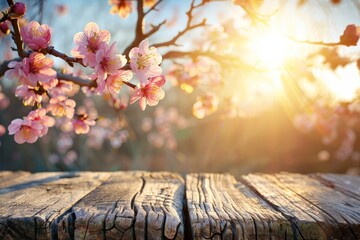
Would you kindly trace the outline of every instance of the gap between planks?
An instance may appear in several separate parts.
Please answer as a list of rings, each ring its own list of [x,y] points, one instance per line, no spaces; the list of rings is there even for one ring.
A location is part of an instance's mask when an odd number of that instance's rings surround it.
[[[302,175],[285,173],[272,175],[266,174],[252,174],[236,179],[228,174],[190,174],[186,176],[186,184],[180,175],[173,173],[138,172],[98,173],[42,173],[32,174],[25,172],[0,172],[0,237],[7,239],[33,238],[40,239],[121,239],[186,239],[327,239],[333,237],[337,239],[360,239],[360,208],[360,178],[341,175],[327,174]],[[337,205],[337,199],[342,201]]]

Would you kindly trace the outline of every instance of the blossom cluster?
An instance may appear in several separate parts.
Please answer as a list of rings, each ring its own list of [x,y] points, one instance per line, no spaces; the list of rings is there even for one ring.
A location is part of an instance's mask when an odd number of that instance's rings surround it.
[[[336,150],[333,154],[334,158],[342,161],[352,157],[357,154],[355,146],[356,142],[356,130],[354,127],[357,123],[360,112],[360,101],[354,101],[356,102],[339,104],[333,107],[329,107],[318,104],[314,106],[314,109],[312,113],[302,113],[295,116],[294,121],[294,126],[300,131],[307,134],[316,131],[321,137],[322,142],[325,146],[336,145]],[[329,160],[331,154],[324,150],[319,153],[319,160],[324,161]]]
[[[185,117],[180,114],[176,108],[170,108],[166,109],[162,107],[159,107],[155,110],[153,118],[148,117],[142,118],[142,131],[143,131],[148,133],[147,138],[148,142],[156,148],[160,148],[164,147],[173,150],[177,148],[178,144],[176,137],[176,131],[187,127],[188,123]]]
[[[32,143],[47,133],[49,127],[54,126],[54,118],[47,116],[47,113],[59,119],[65,119],[66,124],[71,122],[71,129],[77,134],[86,134],[90,131],[90,127],[95,125],[96,119],[91,119],[86,112],[75,114],[76,101],[69,98],[73,95],[75,83],[60,79],[54,65],[54,61],[46,55],[51,53],[54,48],[50,46],[52,33],[48,25],[32,21],[20,29],[21,36],[28,51],[21,61],[11,61],[8,65],[8,69],[4,75],[9,79],[17,81],[18,85],[15,92],[16,96],[22,99],[25,106],[31,106],[36,109],[22,119],[14,119],[8,127],[9,133],[15,135],[15,141],[20,144],[25,142]],[[88,93],[103,94],[110,94],[116,98],[124,84],[134,88],[133,94],[130,100],[130,105],[138,100],[141,108],[145,111],[146,105],[155,106],[165,96],[165,92],[160,88],[166,83],[160,66],[162,58],[154,47],[150,47],[147,39],[143,40],[138,47],[132,48],[128,56],[131,64],[127,65],[127,57],[118,52],[116,42],[110,43],[111,36],[109,31],[100,29],[96,23],[90,22],[85,27],[84,31],[77,33],[74,37],[75,46],[71,52],[75,61],[94,70],[90,75],[85,76],[89,82],[94,81],[93,87],[85,87]],[[134,72],[140,83],[135,85],[128,82],[133,78]]]
[[[133,1],[125,0],[110,0],[109,3],[112,7],[111,6],[110,13],[113,14],[117,14],[122,18],[126,18],[129,16],[133,9]],[[143,5],[144,3],[144,7],[152,7],[157,2],[154,0],[144,0]]]

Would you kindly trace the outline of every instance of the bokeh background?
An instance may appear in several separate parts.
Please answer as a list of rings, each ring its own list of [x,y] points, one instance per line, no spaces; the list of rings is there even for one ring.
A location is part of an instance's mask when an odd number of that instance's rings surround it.
[[[195,19],[207,18],[209,27],[192,31],[178,41],[182,46],[158,49],[163,54],[172,49],[190,51],[206,45],[216,53],[225,54],[229,52],[248,64],[267,71],[236,69],[229,69],[215,84],[207,79],[203,85],[199,84],[192,89],[170,74],[174,62],[164,61],[162,66],[167,77],[166,96],[156,107],[149,107],[144,111],[140,111],[137,103],[122,110],[116,109],[105,96],[88,97],[81,93],[73,98],[100,117],[97,126],[93,128],[89,135],[77,135],[54,128],[36,143],[19,145],[7,133],[0,137],[0,170],[55,171],[83,170],[100,171],[135,170],[165,170],[182,172],[229,172],[237,175],[250,172],[272,172],[285,171],[306,173],[311,172],[333,172],[358,174],[360,166],[359,116],[355,114],[346,115],[349,105],[357,101],[360,78],[358,65],[359,47],[324,48],[320,46],[301,42],[310,41],[337,42],[348,24],[360,24],[360,2],[356,0],[337,1],[323,0],[300,1],[290,0],[265,0],[258,11],[271,18],[268,24],[256,24],[240,6],[234,6],[231,1],[216,1],[197,11]],[[106,0],[92,1],[81,0],[73,1],[48,0],[44,1],[25,1],[28,8],[26,19],[40,21],[52,27],[52,45],[68,55],[74,46],[73,35],[82,30],[87,23],[92,21],[111,32],[112,41],[117,41],[119,49],[123,50],[133,41],[136,12],[125,19],[109,13],[111,7]],[[150,44],[170,39],[186,24],[186,13],[191,1],[166,0],[146,19],[145,26],[167,20],[165,27],[149,39]],[[0,123],[6,127],[14,119],[25,115],[30,111],[14,95],[14,83],[8,79],[0,78],[2,89],[0,100]],[[217,110],[202,119],[198,119],[193,113],[193,105],[201,94],[214,92],[222,98]],[[10,48],[12,44],[10,37],[1,35],[0,40],[0,62],[16,57]],[[191,59],[177,60],[176,65],[187,66]],[[125,105],[128,100],[128,92],[124,91],[120,99]],[[66,64],[56,58],[55,62],[58,68],[66,68]],[[276,39],[268,38],[268,32],[276,32]],[[6,8],[6,0],[1,0],[0,9]],[[87,71],[79,68],[72,71]],[[215,74],[209,70],[208,75]]]

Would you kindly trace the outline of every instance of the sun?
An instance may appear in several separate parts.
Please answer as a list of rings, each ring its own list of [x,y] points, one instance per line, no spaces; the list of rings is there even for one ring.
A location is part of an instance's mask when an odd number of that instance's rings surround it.
[[[289,54],[289,48],[288,39],[280,33],[273,29],[265,31],[261,31],[250,41],[249,47],[252,53],[252,56],[256,64],[264,68],[271,69],[279,69],[285,62],[286,58]]]

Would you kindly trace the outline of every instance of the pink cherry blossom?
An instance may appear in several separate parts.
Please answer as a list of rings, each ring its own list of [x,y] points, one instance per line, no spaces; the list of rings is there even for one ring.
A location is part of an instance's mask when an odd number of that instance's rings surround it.
[[[75,110],[74,109],[76,105],[76,103],[74,100],[70,99],[63,95],[61,95],[51,98],[49,104],[47,108],[47,111],[51,111],[52,115],[59,117],[61,117],[65,116],[68,118],[72,118],[74,115]]]
[[[35,89],[35,88],[27,86],[28,85],[20,85],[16,88],[15,92],[15,96],[23,99],[23,102],[25,106],[33,106],[38,103],[41,103],[42,99],[42,95],[37,93]]]
[[[132,48],[129,54],[130,59],[130,64],[131,68],[137,75],[141,83],[146,83],[149,77],[154,77],[159,76],[162,72],[162,68],[158,65],[161,63],[162,59],[161,55],[157,51],[156,47],[149,47],[149,43],[147,39],[144,39],[139,45],[139,47]]]
[[[22,27],[21,30],[21,35],[23,38],[23,40],[26,45],[33,50],[37,51],[43,49],[44,49],[49,46],[51,37],[51,30],[49,26],[45,24],[41,25],[37,22],[36,21],[32,21],[27,25]]]
[[[215,112],[218,108],[219,101],[217,95],[216,95],[212,93],[208,93],[205,95],[197,98],[197,100],[193,106],[193,114],[196,118],[201,119],[205,118],[204,117],[209,115]]]
[[[103,43],[109,43],[111,37],[109,31],[105,30],[100,30],[97,24],[93,22],[89,22],[85,27],[84,32],[77,33],[74,37],[74,41],[77,46],[72,50],[72,54],[76,57],[83,58],[83,63],[87,66],[94,67],[96,64],[95,57],[98,50]]]
[[[48,82],[41,83],[41,85],[44,89],[45,90],[47,91],[54,88],[59,84],[59,80],[55,78],[53,79]]]
[[[153,106],[157,105],[159,101],[165,97],[165,93],[163,89],[160,87],[165,84],[166,80],[164,76],[160,74],[160,76],[150,78],[147,84],[141,84],[136,87],[135,91],[130,100],[130,104],[132,104],[138,100],[139,100],[139,104],[141,109],[144,110],[146,109],[146,105]]]
[[[114,75],[118,73],[120,68],[121,68],[125,65],[127,61],[125,57],[125,56],[122,55],[117,53],[117,49],[115,41],[112,45],[102,44],[96,53],[96,61],[95,70],[97,78],[97,90],[99,93],[103,93],[105,88],[105,79],[106,79],[108,75]]]
[[[86,134],[89,132],[90,128],[90,126],[94,126],[96,122],[93,120],[89,119],[88,115],[86,114],[82,114],[78,116],[78,118],[73,120],[72,122],[73,126],[73,130],[74,130],[76,134]]]
[[[130,81],[133,75],[131,71],[129,70],[120,70],[119,73],[107,77],[106,82],[106,86],[108,90],[111,94],[115,95],[119,94],[121,88],[123,84],[123,81]]]
[[[70,93],[72,93],[74,88],[74,87],[73,83],[65,81],[58,80],[56,85],[52,88],[49,89],[49,92],[51,96],[65,95],[70,96],[69,92]]]
[[[20,62],[13,61],[8,64],[8,66],[10,69],[5,72],[5,77],[12,79],[16,79],[23,84],[31,86],[35,88],[38,82],[43,83],[49,82],[56,77],[56,72],[51,68],[53,65],[53,60],[45,57],[42,53],[32,52],[29,58],[25,58]]]
[[[9,134],[14,136],[15,141],[19,144],[22,144],[26,142],[28,143],[32,143],[36,142],[40,135],[43,128],[43,127],[40,122],[36,121],[32,121],[25,118],[26,119],[16,119],[12,121],[8,128]]]
[[[23,119],[16,119],[12,121],[8,128],[9,134],[14,136],[15,141],[20,144],[27,142],[28,143],[32,143],[36,142],[38,138],[44,136],[48,131],[48,127],[53,126],[55,122],[53,118],[46,116],[46,110],[42,108],[29,112],[28,116]]]
[[[55,119],[51,117],[46,115],[47,111],[43,108],[40,108],[30,112],[27,117],[27,119],[33,121],[37,121],[41,123],[42,127],[43,127],[39,136],[40,137],[41,137],[47,134],[48,130],[48,128],[54,126],[55,122]]]

